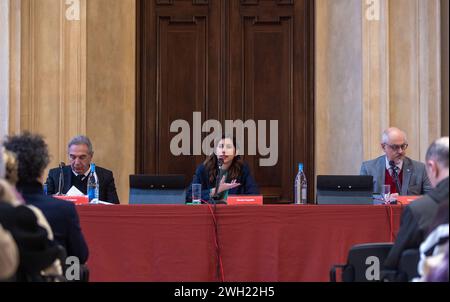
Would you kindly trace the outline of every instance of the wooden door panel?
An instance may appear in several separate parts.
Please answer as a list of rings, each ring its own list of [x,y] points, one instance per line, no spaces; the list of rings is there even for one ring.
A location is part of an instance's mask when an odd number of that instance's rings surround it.
[[[229,83],[230,95],[228,113],[231,119],[258,120],[277,120],[279,124],[278,135],[278,164],[273,167],[264,167],[259,165],[260,156],[247,156],[246,158],[264,195],[272,200],[293,200],[293,181],[298,160],[309,164],[313,150],[304,150],[303,146],[307,145],[313,148],[313,138],[308,130],[296,137],[299,129],[314,127],[313,112],[310,116],[298,115],[299,109],[313,106],[312,100],[304,97],[312,86],[309,68],[299,69],[309,65],[308,57],[298,56],[297,48],[304,48],[308,43],[305,39],[311,39],[308,33],[309,23],[304,14],[310,10],[309,1],[267,1],[232,1],[230,9],[230,30],[232,34],[230,40],[230,64]],[[310,185],[313,185],[313,166],[306,164],[309,174]],[[310,51],[306,47],[305,54]]]
[[[170,124],[177,119],[187,120],[193,126],[192,117],[193,111],[202,112],[202,122],[208,119],[227,120],[265,120],[268,132],[270,120],[278,120],[278,163],[272,167],[264,167],[259,165],[260,155],[245,157],[268,203],[283,200],[292,200],[295,169],[297,161],[304,161],[312,194],[314,167],[314,25],[314,1],[304,0],[139,0],[138,5],[138,78],[136,140],[137,157],[136,168],[138,173],[170,174],[183,173],[190,179],[197,165],[204,160],[205,156],[173,156],[170,151],[170,141],[177,134],[169,132]],[[267,132],[266,141],[270,145],[269,136]]]

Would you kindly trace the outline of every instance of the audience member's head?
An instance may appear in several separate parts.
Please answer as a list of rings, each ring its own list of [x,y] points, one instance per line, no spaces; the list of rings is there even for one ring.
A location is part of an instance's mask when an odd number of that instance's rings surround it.
[[[16,160],[14,154],[6,150],[1,146],[0,147],[0,201],[8,203],[14,206],[22,204],[23,200],[19,193],[15,190],[15,186],[17,182],[17,175],[18,165]]]
[[[449,176],[449,137],[443,137],[438,139],[431,144],[427,151],[425,159],[426,161],[426,168],[428,176],[433,187],[434,187],[441,181]]]
[[[69,142],[68,147],[68,154],[71,168],[75,173],[80,174],[84,174],[89,169],[92,158],[94,153],[92,144],[89,138],[85,136],[80,135],[75,137]]]
[[[0,155],[2,157],[4,165],[4,178],[13,186],[15,186],[18,180],[18,163],[15,154],[11,152],[4,149],[2,155]]]
[[[395,127],[392,127],[385,130],[382,135],[381,142],[381,146],[389,162],[390,161],[394,161],[397,165],[403,160],[406,155],[406,151],[408,144],[407,138],[405,132]]]
[[[5,202],[14,206],[16,206],[20,204],[17,199],[16,195],[13,188],[8,182],[3,179],[0,179],[0,202]]]
[[[41,135],[33,134],[26,132],[21,135],[9,136],[4,143],[6,150],[14,153],[18,162],[18,181],[21,183],[30,183],[38,181],[42,182],[43,173],[50,160],[47,145]]]

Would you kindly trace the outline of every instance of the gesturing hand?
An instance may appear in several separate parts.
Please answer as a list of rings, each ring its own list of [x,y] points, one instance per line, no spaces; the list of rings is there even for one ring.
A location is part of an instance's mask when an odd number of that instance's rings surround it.
[[[236,180],[232,180],[231,183],[226,183],[226,178],[227,177],[223,176],[220,183],[218,191],[219,194],[225,191],[230,190],[234,188],[238,187],[242,184],[236,182]],[[212,195],[215,195],[215,189],[212,190]]]

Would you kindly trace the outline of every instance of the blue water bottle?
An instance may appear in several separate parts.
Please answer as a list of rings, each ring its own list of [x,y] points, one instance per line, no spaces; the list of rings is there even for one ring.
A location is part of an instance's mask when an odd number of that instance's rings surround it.
[[[95,176],[95,164],[91,163],[89,178],[88,179],[87,190],[89,201],[94,203],[98,201],[99,197],[99,193],[98,180]]]

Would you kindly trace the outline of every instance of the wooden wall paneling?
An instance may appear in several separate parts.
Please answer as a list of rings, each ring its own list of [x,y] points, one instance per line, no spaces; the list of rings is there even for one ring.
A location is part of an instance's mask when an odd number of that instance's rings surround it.
[[[138,134],[137,151],[138,156],[137,169],[142,173],[160,174],[158,173],[185,174],[189,182],[196,166],[204,160],[204,156],[173,156],[170,150],[170,141],[177,133],[170,133],[170,126],[173,121],[180,119],[188,121],[191,126],[191,139],[193,139],[193,112],[201,112],[202,121],[220,118],[220,84],[220,47],[221,39],[220,24],[222,20],[220,14],[220,3],[216,1],[167,1],[147,2],[143,1],[140,5],[141,43],[141,64],[140,87],[142,102],[137,102],[141,112],[139,119],[147,127],[138,126]],[[201,148],[201,141],[196,141],[191,144],[191,154],[194,154],[194,143],[196,149]],[[152,150],[153,154],[145,155],[142,150]]]
[[[295,13],[293,49],[294,57],[293,76],[294,110],[293,161],[291,164],[291,182],[292,186],[291,193],[292,195],[294,179],[298,169],[297,164],[300,162],[304,163],[304,167],[308,182],[308,202],[315,202],[316,167],[315,164],[316,150],[315,146],[316,136],[316,126],[315,113],[316,109],[315,90],[315,5],[316,1],[302,0],[303,1],[293,0]]]
[[[206,54],[207,50],[206,43],[206,17],[194,17],[192,21],[174,21],[170,18],[159,18],[158,35],[159,39],[158,44],[158,79],[158,95],[157,108],[158,132],[157,169],[158,173],[177,173],[189,175],[195,170],[195,162],[191,157],[177,156],[172,155],[170,148],[170,143],[172,136],[170,132],[170,126],[173,121],[181,119],[191,122],[191,146],[190,151],[193,155],[195,141],[193,141],[193,129],[192,112],[202,112],[202,117],[205,118],[206,104]]]
[[[313,6],[305,1],[279,3],[270,1],[262,2],[232,1],[230,31],[232,37],[230,43],[230,93],[228,112],[230,119],[249,119],[270,121],[279,120],[279,151],[278,164],[274,167],[259,167],[259,156],[246,156],[267,203],[282,200],[293,200],[293,182],[298,162],[304,162],[309,182],[311,197],[314,185],[314,156],[312,147],[314,143],[313,94],[307,89],[312,89],[313,77],[311,65],[312,59],[310,42],[313,41],[311,35],[311,13]]]

